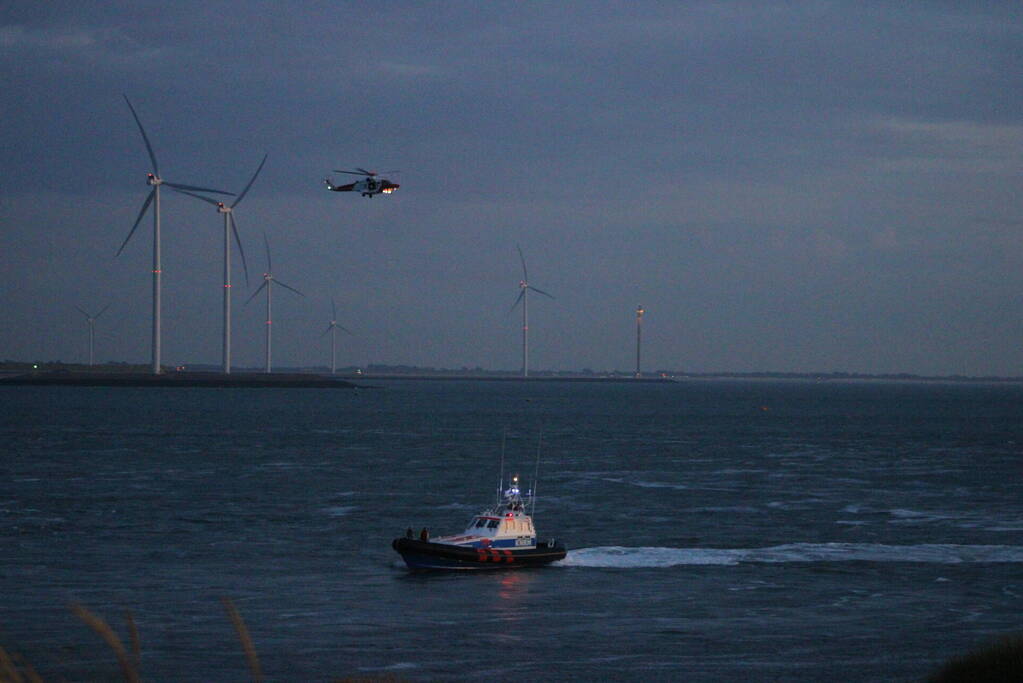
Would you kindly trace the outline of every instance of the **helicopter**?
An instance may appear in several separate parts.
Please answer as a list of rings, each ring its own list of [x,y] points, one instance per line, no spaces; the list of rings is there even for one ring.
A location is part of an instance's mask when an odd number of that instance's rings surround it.
[[[368,171],[362,168],[357,167],[352,171],[335,169],[333,172],[363,176],[363,179],[350,184],[334,186],[329,176],[324,179],[327,189],[336,192],[359,192],[365,197],[371,197],[377,194],[391,194],[401,186],[389,180],[372,171]]]

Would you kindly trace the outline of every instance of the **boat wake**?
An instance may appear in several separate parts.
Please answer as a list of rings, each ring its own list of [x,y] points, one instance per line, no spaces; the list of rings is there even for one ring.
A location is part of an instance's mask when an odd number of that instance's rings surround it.
[[[653,568],[683,565],[736,565],[744,563],[800,563],[853,561],[923,563],[934,564],[989,563],[1023,563],[1023,546],[934,544],[906,545],[891,545],[852,543],[796,543],[763,548],[745,549],[729,549],[607,546],[569,550],[565,559],[553,566],[611,568]]]

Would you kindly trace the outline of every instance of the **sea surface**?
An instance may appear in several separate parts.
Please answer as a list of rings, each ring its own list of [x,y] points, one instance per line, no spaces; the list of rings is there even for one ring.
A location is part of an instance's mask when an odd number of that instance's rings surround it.
[[[129,611],[140,633],[142,677],[151,681],[248,681],[245,652],[220,599],[231,597],[246,623],[268,681],[326,681],[345,676],[386,676],[402,680],[726,680],[847,681],[920,680],[947,659],[1004,634],[1023,631],[1023,387],[1017,384],[685,381],[671,384],[387,381],[360,390],[296,389],[0,387],[0,647],[18,653],[46,679],[121,680],[115,652],[69,609],[77,603],[105,619],[127,644]],[[389,544],[409,526],[439,534],[461,530],[471,515],[495,500],[504,440],[505,475],[518,472],[528,486],[539,466],[536,522],[541,538],[558,537],[570,548],[565,561],[540,570],[411,574]]]

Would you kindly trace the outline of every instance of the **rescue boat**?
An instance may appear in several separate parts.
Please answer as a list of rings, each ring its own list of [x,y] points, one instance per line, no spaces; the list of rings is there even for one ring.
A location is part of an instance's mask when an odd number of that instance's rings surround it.
[[[395,538],[391,545],[402,557],[409,568],[415,570],[509,569],[541,566],[563,559],[566,555],[565,545],[555,539],[539,542],[528,507],[533,501],[533,495],[522,496],[516,475],[498,504],[474,516],[461,534],[431,538],[424,528],[417,537],[410,527],[404,537]]]

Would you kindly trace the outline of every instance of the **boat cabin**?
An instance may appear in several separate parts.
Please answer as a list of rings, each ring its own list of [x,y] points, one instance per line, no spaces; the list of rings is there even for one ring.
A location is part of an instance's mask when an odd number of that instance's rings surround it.
[[[496,506],[473,517],[462,534],[434,539],[434,542],[486,548],[532,548],[537,545],[536,534],[531,516],[526,511],[526,504],[518,487],[518,480],[515,476],[510,487],[503,492],[503,501]]]
[[[496,516],[492,510],[482,514],[472,519],[465,531],[465,535],[474,535],[493,539],[508,536],[536,536],[531,517],[521,510],[497,510]]]

